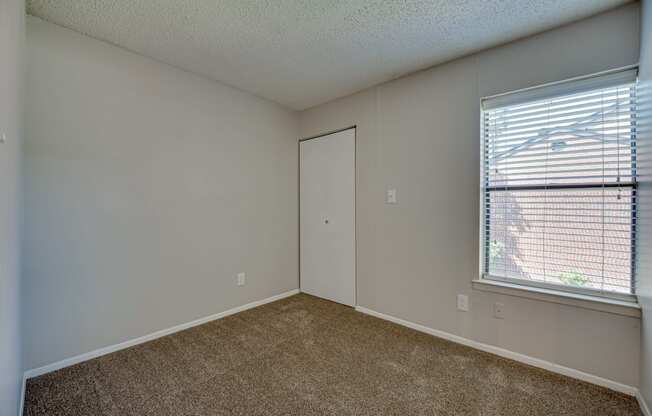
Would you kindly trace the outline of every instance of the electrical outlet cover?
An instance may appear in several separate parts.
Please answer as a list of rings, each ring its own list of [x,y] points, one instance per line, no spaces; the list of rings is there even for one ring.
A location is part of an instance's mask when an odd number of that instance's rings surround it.
[[[396,189],[392,189],[387,189],[386,194],[386,203],[389,204],[396,204],[397,202],[397,193]]]
[[[457,297],[457,306],[458,310],[463,311],[465,312],[469,310],[469,306],[468,295],[458,294]]]
[[[242,272],[237,274],[237,284],[238,286],[242,286],[245,285],[246,280],[246,276],[244,272]]]
[[[505,306],[503,303],[497,302],[494,305],[494,317],[497,319],[504,319],[504,310]]]

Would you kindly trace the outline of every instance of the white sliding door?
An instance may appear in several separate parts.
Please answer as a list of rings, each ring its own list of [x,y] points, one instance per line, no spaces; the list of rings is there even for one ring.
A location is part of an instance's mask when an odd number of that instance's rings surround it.
[[[300,254],[301,291],[350,306],[355,306],[355,128],[300,142]]]

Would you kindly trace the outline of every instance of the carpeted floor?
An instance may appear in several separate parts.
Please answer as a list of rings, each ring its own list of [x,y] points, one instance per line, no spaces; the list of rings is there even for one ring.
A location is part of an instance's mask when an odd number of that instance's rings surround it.
[[[436,415],[440,416],[547,415],[641,415],[635,399],[612,391],[507,360],[358,313],[347,307],[301,294],[30,380],[26,387],[25,416],[50,415],[159,415]]]

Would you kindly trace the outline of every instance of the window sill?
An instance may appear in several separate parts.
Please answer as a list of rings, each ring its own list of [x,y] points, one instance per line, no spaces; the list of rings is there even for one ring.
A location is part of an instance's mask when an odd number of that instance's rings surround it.
[[[547,302],[566,305],[641,319],[641,308],[639,304],[630,302],[593,296],[553,290],[491,280],[485,279],[477,279],[472,282],[473,289]]]

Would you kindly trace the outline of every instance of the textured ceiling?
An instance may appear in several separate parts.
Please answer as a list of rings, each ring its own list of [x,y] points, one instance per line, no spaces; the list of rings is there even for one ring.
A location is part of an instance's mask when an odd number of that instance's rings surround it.
[[[154,0],[28,0],[28,12],[49,21],[115,44],[136,52],[240,88],[295,109],[304,109],[429,66],[482,49],[545,30],[624,4],[626,0]]]

